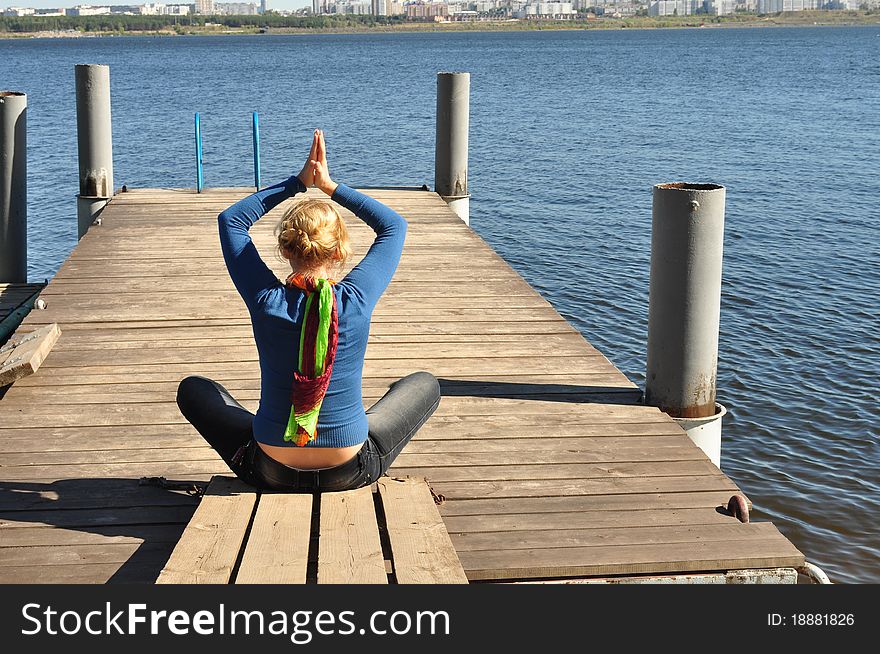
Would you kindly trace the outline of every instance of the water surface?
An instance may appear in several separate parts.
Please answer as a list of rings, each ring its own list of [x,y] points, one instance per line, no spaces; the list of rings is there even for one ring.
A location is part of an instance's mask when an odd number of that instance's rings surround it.
[[[880,368],[878,239],[880,186],[880,28],[739,29],[153,38],[96,38],[61,40],[0,40],[0,85],[29,93],[30,278],[51,277],[74,244],[77,179],[73,64],[111,64],[116,184],[135,186],[194,186],[193,111],[203,112],[207,186],[251,184],[250,111],[261,112],[264,182],[281,180],[299,169],[313,127],[325,128],[334,176],[350,184],[432,184],[436,70],[469,70],[472,74],[470,183],[472,226],[630,379],[643,384],[646,334],[652,184],[677,180],[721,182],[728,188],[718,398],[731,410],[725,423],[722,468],[754,499],[756,518],[772,520],[807,556],[838,582],[880,582],[877,372]]]

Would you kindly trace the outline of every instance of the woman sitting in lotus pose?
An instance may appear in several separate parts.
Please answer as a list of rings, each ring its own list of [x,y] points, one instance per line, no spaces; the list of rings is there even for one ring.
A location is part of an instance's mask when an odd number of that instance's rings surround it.
[[[194,375],[181,381],[176,399],[182,413],[242,480],[257,487],[293,492],[342,491],[370,484],[382,474],[440,403],[439,383],[429,372],[415,372],[398,381],[365,413],[362,400],[362,373],[372,311],[394,274],[403,248],[407,223],[399,214],[374,199],[330,179],[323,132],[316,129],[308,159],[299,174],[237,202],[219,215],[220,245],[231,279],[249,310],[260,361],[262,391],[256,416],[244,409],[220,383]],[[332,200],[306,199],[290,206],[277,228],[279,253],[290,263],[292,273],[282,283],[261,259],[249,235],[248,228],[279,203],[306,190],[314,185]],[[348,209],[377,233],[365,257],[338,283],[333,278],[351,252],[347,230],[334,202]]]

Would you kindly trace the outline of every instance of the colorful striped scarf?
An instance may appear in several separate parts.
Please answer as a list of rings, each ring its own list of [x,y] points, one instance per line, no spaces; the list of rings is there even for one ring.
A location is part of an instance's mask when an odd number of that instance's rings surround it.
[[[289,420],[284,435],[284,441],[292,441],[298,446],[304,446],[316,439],[318,415],[329,384],[338,343],[338,316],[335,295],[332,290],[333,280],[305,277],[300,274],[291,274],[285,283],[289,287],[295,286],[307,292],[304,315],[300,336],[297,368],[294,373],[291,395],[291,407]]]

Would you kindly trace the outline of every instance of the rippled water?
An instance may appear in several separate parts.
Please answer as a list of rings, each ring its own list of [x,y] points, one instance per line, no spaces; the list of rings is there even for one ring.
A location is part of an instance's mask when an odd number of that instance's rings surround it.
[[[116,185],[194,186],[192,113],[203,112],[206,182],[210,186],[251,184],[250,110],[261,113],[264,180],[278,180],[297,170],[312,128],[325,128],[335,176],[351,184],[432,184],[435,71],[468,70],[472,72],[471,182],[473,227],[635,382],[644,382],[652,184],[677,180],[718,182],[728,186],[718,397],[731,411],[725,423],[722,466],[755,500],[757,517],[770,519],[836,581],[880,582],[877,371],[880,367],[878,254],[880,211],[880,28],[771,29],[153,38],[0,41],[0,84],[29,94],[30,274],[33,279],[51,276],[74,244],[77,182],[73,72],[74,63],[111,64]]]

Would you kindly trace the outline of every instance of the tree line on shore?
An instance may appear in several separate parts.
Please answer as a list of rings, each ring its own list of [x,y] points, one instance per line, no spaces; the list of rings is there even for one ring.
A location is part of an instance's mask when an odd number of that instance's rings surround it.
[[[343,15],[313,16],[284,16],[273,14],[256,15],[211,16],[205,15],[168,16],[162,15],[106,15],[84,16],[26,16],[22,17],[0,16],[0,32],[21,33],[48,31],[116,32],[137,31],[157,31],[177,28],[202,27],[213,24],[231,28],[263,27],[316,29],[366,27],[397,24],[406,21],[403,16],[365,16]]]
[[[213,28],[256,29],[353,30],[401,26],[414,24],[404,16],[337,15],[305,16],[283,16],[273,13],[261,15],[210,16],[202,15],[170,16],[138,15],[55,16],[0,16],[0,33],[15,33],[24,34],[51,31],[74,31],[87,33],[165,32],[174,31],[181,34],[207,31]],[[713,23],[727,24],[745,23],[769,19],[751,14],[737,14],[725,16],[712,16],[700,15],[655,17],[641,16],[612,21],[616,27],[682,27]],[[799,12],[777,15],[770,20],[774,22],[793,24],[807,24],[819,21],[823,24],[858,23],[878,23],[879,9],[856,11],[823,11]],[[536,29],[596,25],[597,21],[567,21],[524,21],[500,24],[482,23],[457,23],[461,28],[476,29]],[[432,28],[434,23],[425,23],[423,27]],[[609,21],[601,21],[605,26]]]

